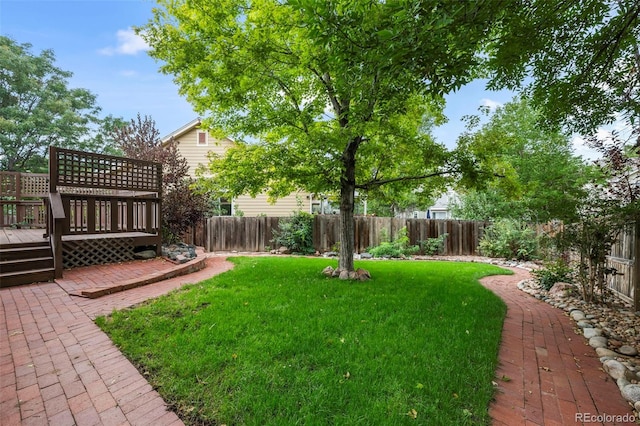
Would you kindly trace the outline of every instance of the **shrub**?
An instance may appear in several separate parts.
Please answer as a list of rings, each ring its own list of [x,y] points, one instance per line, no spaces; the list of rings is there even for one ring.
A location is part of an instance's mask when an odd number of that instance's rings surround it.
[[[448,235],[449,234],[445,233],[435,238],[428,238],[419,242],[420,248],[422,252],[427,255],[431,255],[442,254],[444,251],[444,242]]]
[[[545,290],[549,290],[554,284],[558,282],[573,283],[573,269],[563,259],[557,259],[557,260],[545,263],[544,268],[532,271],[532,274],[538,284],[542,286]]]
[[[483,255],[491,257],[501,257],[509,259],[525,260],[529,260],[537,257],[538,249],[538,239],[534,230],[524,223],[510,219],[500,219],[486,229],[482,238],[479,244],[480,251]]]
[[[276,248],[283,246],[288,248],[292,253],[303,254],[309,254],[314,253],[313,240],[313,223],[314,219],[312,215],[306,212],[298,211],[290,217],[279,222],[278,229],[273,232],[274,237],[271,241]]]
[[[409,245],[409,239],[406,227],[403,227],[398,233],[398,237],[393,241],[384,241],[379,245],[368,250],[371,255],[375,257],[384,257],[399,258],[412,255],[419,251],[419,246],[416,245],[412,246]],[[387,234],[385,233],[381,239]]]
[[[164,196],[162,202],[162,228],[163,242],[168,243],[175,243],[181,241],[181,236],[191,227],[196,225],[204,216],[207,206],[207,200],[205,196],[192,190],[190,185],[191,180],[185,179],[165,190]]]

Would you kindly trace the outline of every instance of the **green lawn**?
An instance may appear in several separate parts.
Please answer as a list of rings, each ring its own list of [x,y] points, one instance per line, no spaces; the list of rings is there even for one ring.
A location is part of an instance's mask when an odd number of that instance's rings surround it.
[[[232,271],[175,292],[138,307],[96,320],[187,424],[268,425],[313,425],[490,424],[487,408],[493,394],[493,381],[505,308],[504,302],[478,284],[479,277],[510,272],[491,265],[451,262],[371,261],[355,264],[371,271],[373,279],[367,282],[347,282],[324,277],[320,272],[325,265],[338,266],[328,259],[257,257],[230,259],[237,265]]]

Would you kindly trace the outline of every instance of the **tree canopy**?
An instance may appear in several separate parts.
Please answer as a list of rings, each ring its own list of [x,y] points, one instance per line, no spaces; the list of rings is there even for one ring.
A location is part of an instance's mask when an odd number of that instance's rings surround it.
[[[160,0],[152,21],[138,30],[152,47],[150,55],[163,61],[162,71],[174,75],[182,93],[205,118],[204,124],[235,138],[256,141],[250,144],[240,144],[212,166],[219,183],[233,193],[256,193],[266,188],[274,196],[286,194],[297,187],[316,192],[340,191],[341,234],[340,269],[353,270],[353,216],[355,191],[368,192],[385,185],[411,185],[415,187],[427,177],[442,176],[461,170],[453,157],[422,128],[424,116],[434,120],[441,114],[442,96],[477,77],[483,58],[481,50],[502,7],[500,3],[421,1],[372,1],[258,0],[178,1]]]
[[[524,84],[528,93],[544,114],[546,120],[556,124],[566,124],[572,130],[588,133],[600,125],[613,122],[622,116],[638,123],[640,116],[640,0],[595,0],[567,1],[533,0],[524,5],[514,1],[503,16],[499,27],[490,45],[488,67],[494,72],[490,87],[518,89]]]
[[[5,36],[0,37],[0,168],[9,171],[45,171],[47,167],[46,158],[48,146],[53,145],[70,148],[97,151],[103,151],[103,139],[94,137],[93,133],[100,124],[95,95],[84,89],[68,87],[68,79],[73,75],[55,66],[55,57],[53,51],[45,50],[35,56],[31,51],[31,45],[27,43],[21,44]]]

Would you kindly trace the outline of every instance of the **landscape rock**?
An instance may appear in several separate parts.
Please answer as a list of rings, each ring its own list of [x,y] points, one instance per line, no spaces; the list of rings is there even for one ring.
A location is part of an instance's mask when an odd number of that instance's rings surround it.
[[[338,255],[338,253],[333,251],[328,251],[330,252],[325,252],[323,256],[326,257],[337,257]]]
[[[607,346],[607,338],[602,336],[596,336],[589,339],[589,345],[594,348],[606,348]]]
[[[593,328],[593,325],[590,321],[586,320],[581,320],[577,322],[577,325],[578,327],[583,329],[588,328]]]
[[[616,380],[622,378],[627,380],[631,380],[635,379],[635,374],[629,370],[620,362],[616,360],[612,359],[604,362],[603,364],[603,368],[612,378]]]
[[[573,293],[574,287],[572,284],[560,282],[557,282],[549,289],[548,294],[550,296],[565,297]]]
[[[608,357],[612,358],[617,356],[618,354],[615,352],[611,350],[604,347],[598,347],[600,348],[596,348],[596,352],[599,357]]]
[[[631,384],[627,379],[623,378],[619,378],[618,380],[617,378],[616,384],[617,384],[620,391],[622,391],[623,388],[628,385]]]
[[[589,339],[593,337],[600,336],[602,336],[602,330],[598,328],[595,328],[592,327],[588,328],[584,328],[583,330],[583,334],[585,338]]]
[[[135,252],[133,253],[133,257],[137,259],[143,259],[143,260],[155,258],[157,255],[155,250],[143,250],[145,251]]]
[[[571,311],[570,315],[573,320],[578,321],[582,320],[586,318],[585,313],[580,310],[576,310],[578,309]]]
[[[339,273],[339,279],[342,280],[347,280],[350,278],[349,275],[349,271],[345,270],[341,270]]]
[[[333,276],[334,269],[332,266],[328,266],[323,269],[322,274],[326,276],[331,277]]]
[[[362,253],[360,256],[361,259],[372,259],[373,257],[374,256],[369,253]]]
[[[162,255],[172,261],[176,263],[185,263],[197,257],[195,245],[182,243],[175,243],[177,244],[163,245],[162,250]]]
[[[636,384],[629,384],[622,389],[621,393],[624,398],[628,401],[634,404],[640,400],[640,385]]]
[[[593,347],[602,365],[602,369],[610,374],[614,378],[622,396],[633,404],[636,412],[640,412],[640,354],[638,350],[640,346],[640,319],[638,314],[634,312],[629,302],[611,293],[606,304],[588,303],[581,299],[581,294],[578,290],[571,294],[560,292],[553,294],[545,290],[535,280],[530,279],[517,284],[519,289],[551,305],[564,310],[576,322],[576,326],[581,328],[582,333],[588,341],[589,345]]]
[[[281,254],[288,254],[292,253],[290,251],[287,247],[282,246],[278,248],[278,253]]]
[[[366,281],[372,278],[369,271],[361,268],[358,268],[356,271],[356,279],[360,281]]]
[[[638,355],[638,351],[635,347],[627,345],[623,345],[618,348],[618,352],[624,355],[630,356],[634,356]]]

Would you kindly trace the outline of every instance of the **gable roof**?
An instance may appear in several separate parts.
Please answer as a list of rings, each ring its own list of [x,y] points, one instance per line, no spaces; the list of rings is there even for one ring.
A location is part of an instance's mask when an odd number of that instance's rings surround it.
[[[201,126],[201,118],[199,117],[184,125],[178,129],[167,135],[161,138],[161,144],[166,145],[172,138],[177,139],[182,136]],[[237,142],[233,139],[228,137],[224,137],[224,139],[232,143]]]
[[[160,139],[163,145],[170,141],[172,138],[176,139],[183,135],[200,126],[201,125],[201,121],[200,117],[198,117],[169,134]]]

